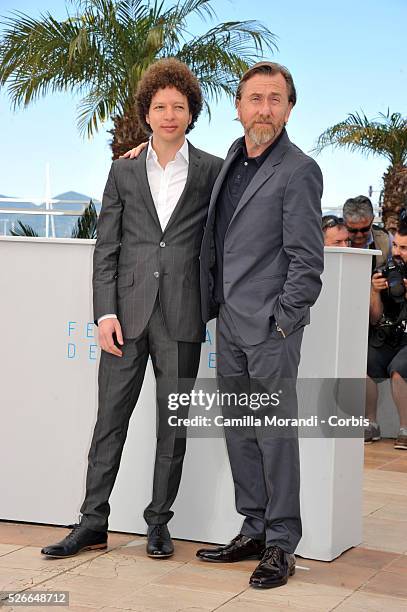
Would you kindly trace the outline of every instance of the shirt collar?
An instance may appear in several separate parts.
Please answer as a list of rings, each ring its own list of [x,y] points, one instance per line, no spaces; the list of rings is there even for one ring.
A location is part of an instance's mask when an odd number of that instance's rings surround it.
[[[189,148],[187,139],[185,138],[184,142],[180,149],[177,152],[174,159],[183,159],[188,165],[189,161]],[[152,159],[158,162],[158,158],[156,153],[152,146],[152,137],[151,135],[148,142],[147,155],[147,159]]]
[[[370,231],[368,236],[367,239],[366,243],[366,247],[368,247],[372,244],[374,243],[374,239],[372,231]]]
[[[285,130],[283,129],[277,138],[272,144],[268,146],[262,154],[256,157],[248,158],[245,140],[244,135],[240,140],[238,146],[246,162],[247,161],[254,161],[258,166],[262,165],[262,164],[269,154],[274,148],[276,146]]]

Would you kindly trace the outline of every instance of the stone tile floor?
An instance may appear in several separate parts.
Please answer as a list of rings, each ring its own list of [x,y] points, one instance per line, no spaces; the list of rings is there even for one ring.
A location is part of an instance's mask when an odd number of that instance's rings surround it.
[[[194,558],[198,543],[176,541],[176,554],[169,560],[153,560],[145,557],[145,538],[127,534],[110,533],[108,551],[87,552],[66,560],[52,560],[41,558],[40,549],[43,545],[59,540],[67,533],[66,529],[45,526],[0,522],[0,590],[64,590],[70,592],[70,607],[49,607],[6,606],[4,610],[68,610],[72,612],[119,612],[124,610],[140,612],[198,612],[218,610],[224,612],[261,612],[272,609],[311,612],[337,610],[341,612],[382,611],[387,608],[394,612],[407,611],[407,452],[393,449],[393,440],[384,440],[365,447],[364,508],[364,539],[361,545],[346,552],[330,564],[297,557],[297,572],[285,587],[263,591],[248,587],[248,579],[257,562],[251,561],[231,565],[205,564]]]

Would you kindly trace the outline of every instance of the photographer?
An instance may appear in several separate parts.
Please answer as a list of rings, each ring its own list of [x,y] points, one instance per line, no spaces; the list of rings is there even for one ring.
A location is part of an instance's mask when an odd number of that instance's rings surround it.
[[[398,410],[400,421],[400,430],[394,446],[398,449],[407,450],[407,334],[405,330],[407,317],[407,210],[403,210],[400,219],[400,227],[395,235],[392,247],[392,256],[384,266],[372,275],[369,319],[370,323],[368,357],[367,371],[368,375],[367,386],[367,398],[366,415],[370,422],[365,431],[365,442],[371,442],[380,439],[380,430],[376,420],[378,392],[377,382],[390,376],[392,395]]]
[[[372,271],[380,266],[384,266],[391,253],[392,237],[387,231],[374,224],[374,213],[372,203],[368,197],[361,195],[356,197],[347,199],[343,207],[343,217],[345,225],[349,234],[351,248],[374,249],[380,250],[383,254],[372,257]]]
[[[348,231],[344,222],[343,218],[338,217],[335,215],[329,214],[322,217],[322,228],[324,240],[324,246],[329,247],[350,247],[350,239]]]

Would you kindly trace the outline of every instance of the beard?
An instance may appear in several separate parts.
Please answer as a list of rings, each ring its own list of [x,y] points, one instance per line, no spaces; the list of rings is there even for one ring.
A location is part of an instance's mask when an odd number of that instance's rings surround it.
[[[269,142],[273,142],[280,133],[284,125],[283,123],[279,124],[272,122],[271,118],[266,118],[262,116],[259,116],[254,119],[247,125],[245,130],[247,135],[255,145],[260,146]],[[262,125],[261,125],[257,122],[262,122]]]

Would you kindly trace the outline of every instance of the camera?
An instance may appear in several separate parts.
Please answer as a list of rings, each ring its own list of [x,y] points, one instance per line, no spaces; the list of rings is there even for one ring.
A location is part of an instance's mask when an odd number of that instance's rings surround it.
[[[402,325],[398,325],[393,321],[389,319],[384,319],[376,326],[371,328],[369,332],[369,344],[376,348],[380,348],[384,345],[390,346],[392,348],[398,348],[402,341],[404,334],[404,328]]]
[[[405,290],[404,279],[407,279],[407,264],[400,259],[390,258],[385,266],[377,269],[376,272],[381,272],[382,276],[387,279],[389,293],[393,300],[398,303],[403,303],[405,300]]]

